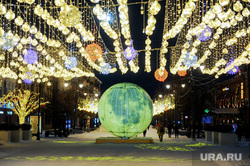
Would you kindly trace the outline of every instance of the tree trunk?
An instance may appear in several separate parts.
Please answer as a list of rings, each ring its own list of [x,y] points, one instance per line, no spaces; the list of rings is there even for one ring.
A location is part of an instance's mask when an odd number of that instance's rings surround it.
[[[19,124],[21,124],[25,123],[25,117],[23,117],[19,116]]]

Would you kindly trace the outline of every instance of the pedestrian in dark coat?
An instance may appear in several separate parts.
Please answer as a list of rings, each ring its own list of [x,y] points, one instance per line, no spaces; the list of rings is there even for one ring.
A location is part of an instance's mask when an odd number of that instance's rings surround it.
[[[161,143],[163,140],[163,136],[165,133],[165,128],[162,123],[161,123],[157,130],[157,133],[159,137]]]
[[[170,139],[171,137],[171,133],[173,126],[171,123],[168,123],[167,127],[168,129],[168,135]]]
[[[175,134],[175,138],[178,138],[179,134],[179,125],[177,124],[175,124],[173,130],[174,128]]]

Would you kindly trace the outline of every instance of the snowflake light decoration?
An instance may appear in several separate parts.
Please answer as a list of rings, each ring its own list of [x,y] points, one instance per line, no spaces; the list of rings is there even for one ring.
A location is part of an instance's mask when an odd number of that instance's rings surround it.
[[[38,59],[38,58],[37,54],[34,50],[30,49],[28,50],[26,55],[24,55],[24,59],[26,63],[31,64],[35,64],[35,63]]]
[[[105,63],[105,65],[101,65],[100,67],[101,71],[102,74],[107,75],[110,73],[111,69],[111,65],[109,63]]]
[[[198,59],[196,55],[193,55],[193,57],[189,51],[185,56],[183,63],[185,66],[189,67],[189,68],[194,66],[197,62]]]
[[[12,48],[16,45],[16,42],[12,39],[14,38],[10,38],[10,39],[6,37],[6,34],[4,34],[1,38],[4,42],[3,46],[2,44],[2,49],[4,50],[8,50]]]
[[[203,42],[208,40],[211,39],[212,31],[206,24],[206,27],[200,34],[196,34],[197,38],[201,41]]]
[[[77,61],[76,57],[69,57],[65,60],[65,64],[64,62],[66,68],[68,69],[72,69],[76,67],[77,65]]]

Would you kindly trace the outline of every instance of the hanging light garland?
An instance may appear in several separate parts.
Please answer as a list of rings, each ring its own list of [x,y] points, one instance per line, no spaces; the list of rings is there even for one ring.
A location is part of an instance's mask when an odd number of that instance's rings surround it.
[[[145,55],[145,70],[146,72],[150,72],[151,70],[151,66],[150,62],[151,56],[151,45],[150,47],[151,42],[150,38],[148,37],[152,35],[155,28],[156,20],[154,16],[158,14],[161,9],[161,5],[157,2],[159,1],[157,0],[151,3],[151,0],[149,3],[149,10],[148,17],[149,15],[148,21],[148,25],[147,23],[146,30],[147,38],[145,42],[146,45],[145,50],[146,50]]]

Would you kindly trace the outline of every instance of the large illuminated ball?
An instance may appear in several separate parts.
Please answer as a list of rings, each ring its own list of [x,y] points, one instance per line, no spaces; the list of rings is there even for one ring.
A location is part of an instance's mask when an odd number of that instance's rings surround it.
[[[203,42],[208,40],[211,39],[212,31],[207,25],[206,27],[200,34],[196,34],[197,38],[201,41]]]
[[[72,69],[76,67],[77,65],[77,61],[76,57],[68,57],[65,62],[66,63],[64,63],[66,68],[68,69]]]
[[[34,50],[30,49],[28,50],[26,55],[24,55],[24,59],[26,63],[31,64],[35,64],[35,63],[38,59],[38,58],[37,54]]]
[[[99,102],[98,113],[101,123],[106,130],[110,133],[118,137],[127,138],[133,137],[143,132],[149,125],[152,119],[153,113],[153,106],[152,101],[150,97],[145,90],[138,86],[134,84],[130,83],[120,83],[115,85],[114,85],[105,91],[101,98]]]
[[[102,54],[103,51],[101,46],[96,43],[91,43],[93,44],[90,44],[86,47],[85,52],[86,53],[89,55],[90,59],[94,62],[100,58]]]
[[[105,63],[105,64],[100,66],[101,72],[102,74],[107,75],[110,73],[111,69],[111,65],[109,63]]]
[[[64,24],[64,25],[69,27],[73,27],[78,24],[80,23],[81,19],[81,14],[77,7],[72,5],[65,5],[60,9],[62,9],[60,13],[59,18],[62,24]]]
[[[196,55],[191,55],[191,54],[189,51],[186,55],[185,53],[185,59],[184,57],[183,64],[188,67],[189,67],[189,68],[194,66],[197,62],[198,58]]]

